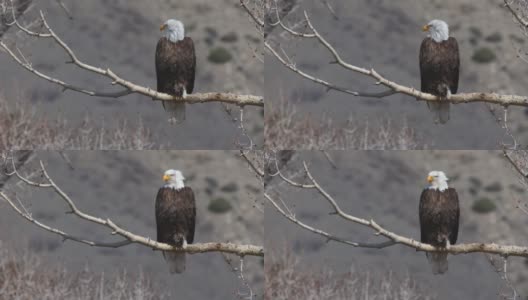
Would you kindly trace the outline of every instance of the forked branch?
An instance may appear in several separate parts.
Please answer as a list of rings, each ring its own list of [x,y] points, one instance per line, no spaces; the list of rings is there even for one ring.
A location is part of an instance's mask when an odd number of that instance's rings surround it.
[[[332,63],[350,71],[373,79],[375,85],[384,86],[386,90],[379,92],[364,92],[340,86],[309,73],[299,68],[295,62],[291,60],[285,50],[279,46],[275,46],[268,40],[265,41],[265,46],[271,55],[292,72],[296,73],[304,78],[323,86],[330,90],[334,90],[355,96],[375,98],[383,98],[395,94],[403,94],[414,98],[421,101],[448,101],[454,104],[476,102],[481,102],[497,104],[504,106],[528,106],[528,97],[517,95],[506,95],[495,93],[478,92],[453,94],[447,99],[442,99],[437,96],[419,91],[417,89],[400,84],[385,77],[372,68],[368,69],[346,62],[332,45],[324,36],[319,33],[313,25],[306,11],[304,13],[304,21],[309,29],[308,33],[299,32],[286,26],[280,18],[274,26],[279,26],[286,32],[294,38],[309,39],[316,39],[329,53],[333,59]]]
[[[50,177],[41,160],[40,165],[40,170],[45,180],[44,183],[35,182],[21,175],[13,164],[13,170],[11,174],[17,177],[24,183],[30,186],[37,188],[52,189],[67,205],[70,211],[68,212],[83,220],[105,227],[111,230],[111,234],[122,237],[121,241],[113,242],[102,242],[72,235],[62,230],[47,225],[35,219],[30,211],[25,208],[21,201],[10,197],[3,191],[0,192],[0,197],[7,202],[12,209],[23,218],[44,230],[59,235],[65,240],[70,240],[96,247],[107,247],[116,248],[125,246],[134,243],[140,244],[156,250],[183,252],[191,254],[210,252],[220,252],[234,254],[241,257],[248,256],[264,256],[264,251],[262,246],[246,245],[231,243],[218,243],[220,242],[190,244],[183,248],[178,248],[168,244],[158,242],[150,239],[150,238],[135,234],[121,227],[108,218],[104,219],[94,215],[84,212],[77,207],[74,202]]]
[[[216,92],[208,93],[198,93],[188,94],[185,98],[177,97],[167,94],[158,92],[148,87],[142,86],[129,81],[121,77],[108,68],[100,68],[82,61],[78,58],[74,52],[52,29],[47,22],[42,11],[40,11],[40,19],[47,32],[42,33],[33,31],[21,25],[15,17],[14,23],[21,31],[30,36],[38,38],[50,38],[65,51],[70,60],[69,62],[84,70],[94,73],[107,78],[111,80],[111,84],[119,86],[124,89],[116,92],[106,92],[96,91],[86,87],[78,86],[71,84],[35,69],[30,61],[26,60],[20,49],[13,50],[5,44],[4,41],[0,41],[0,47],[18,64],[26,70],[43,79],[60,86],[65,90],[71,90],[88,95],[92,96],[112,98],[118,98],[135,93],[150,97],[154,100],[175,101],[180,101],[188,103],[220,102],[235,105],[242,107],[247,106],[255,106],[264,107],[264,101],[262,96],[248,95],[242,95],[231,93],[220,93]]]
[[[371,229],[374,235],[384,237],[383,241],[375,243],[369,243],[353,241],[316,228],[297,218],[295,213],[277,196],[273,196],[266,192],[265,197],[276,211],[293,223],[304,229],[324,237],[329,241],[334,241],[356,247],[369,248],[375,248],[379,249],[399,244],[421,251],[430,252],[446,252],[452,254],[462,254],[479,252],[483,253],[496,254],[504,256],[515,256],[528,257],[528,247],[512,245],[502,245],[494,243],[472,243],[452,245],[447,249],[435,247],[398,234],[387,229],[378,224],[372,219],[368,220],[354,215],[349,214],[342,210],[337,201],[327,192],[323,188],[315,179],[309,170],[305,162],[303,162],[304,172],[310,183],[303,183],[297,182],[287,177],[279,169],[274,176],[278,176],[290,186],[300,189],[314,189],[324,198],[331,208],[330,214],[334,215],[354,224],[366,227]]]

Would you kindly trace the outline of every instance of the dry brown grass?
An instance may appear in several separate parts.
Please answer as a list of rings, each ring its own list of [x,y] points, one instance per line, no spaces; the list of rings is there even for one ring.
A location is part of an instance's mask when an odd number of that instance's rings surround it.
[[[337,300],[343,299],[352,300],[429,300],[436,298],[419,289],[409,276],[398,277],[396,273],[366,270],[355,270],[342,274],[336,274],[328,270],[322,270],[314,271],[312,266],[305,267],[289,248],[278,251],[267,249],[267,253],[265,268],[266,280],[265,299],[279,300],[283,299],[294,300],[324,300],[328,299]]]
[[[427,147],[417,138],[416,132],[405,123],[397,127],[389,120],[378,121],[373,124],[356,122],[352,120],[337,125],[330,119],[324,117],[320,120],[313,119],[308,116],[300,116],[292,104],[283,102],[278,105],[269,104],[266,108],[265,117],[265,131],[266,147],[276,150],[289,149],[316,150],[344,150],[348,149],[367,150],[406,150],[423,149]]]
[[[9,105],[0,95],[0,149],[9,149],[13,150],[22,149],[56,149],[111,150],[135,149],[139,150],[150,149],[159,149],[167,145],[157,145],[153,136],[140,120],[137,125],[132,126],[123,120],[116,128],[108,128],[95,121],[85,118],[80,125],[74,125],[61,118],[57,120],[48,120],[38,117],[34,110],[20,105]]]
[[[52,300],[61,299],[73,299],[77,300],[86,299],[127,299],[148,300],[161,299],[166,296],[160,295],[159,290],[155,289],[142,272],[131,276],[124,271],[116,275],[100,274],[94,273],[86,269],[73,274],[60,267],[52,267],[42,264],[37,256],[28,254],[16,256],[8,251],[0,241],[0,299],[17,299],[21,300],[30,299]]]

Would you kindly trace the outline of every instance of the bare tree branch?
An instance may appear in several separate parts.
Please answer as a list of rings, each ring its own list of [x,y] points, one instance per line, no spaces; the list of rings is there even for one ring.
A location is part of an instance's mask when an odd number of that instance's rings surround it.
[[[240,0],[240,4],[248,14],[259,27],[262,31],[262,29],[264,26],[264,21],[258,16],[256,11],[258,8],[251,9],[248,5],[248,1],[246,0]],[[263,10],[263,7],[261,7],[259,8]]]
[[[290,70],[311,81],[324,86],[329,90],[334,90],[349,94],[356,96],[376,98],[383,98],[395,94],[402,94],[410,96],[422,101],[448,101],[454,104],[476,102],[481,102],[497,104],[504,106],[528,106],[528,97],[517,95],[506,95],[495,93],[488,93],[478,92],[453,94],[447,100],[434,95],[422,92],[414,88],[405,86],[397,83],[386,78],[373,69],[363,68],[345,61],[341,57],[337,51],[315,28],[312,24],[306,10],[304,16],[305,21],[311,33],[301,33],[287,28],[279,19],[278,23],[287,32],[293,36],[300,38],[315,39],[328,50],[333,58],[332,62],[345,69],[373,79],[375,84],[388,88],[388,90],[375,93],[362,92],[338,86],[314,75],[308,73],[298,68],[294,62],[290,61],[285,51],[281,51],[286,54],[281,55],[276,47],[272,46],[269,41],[265,41],[265,46],[274,57],[286,67]]]
[[[12,167],[13,164],[15,168],[20,168],[29,161],[30,161],[32,156],[33,152],[32,150],[25,150],[23,151],[16,151],[16,155],[12,153],[6,152],[1,154],[1,159],[0,163],[3,165],[0,172],[0,189],[4,187],[7,182],[11,177]],[[11,164],[8,163],[11,161]]]
[[[40,162],[40,170],[45,179],[45,183],[41,183],[35,182],[19,174],[18,170],[13,165],[14,171],[9,175],[15,175],[26,184],[38,188],[51,188],[68,206],[71,211],[68,212],[82,219],[107,228],[111,230],[111,234],[123,237],[121,241],[109,243],[105,242],[99,242],[84,238],[74,236],[65,232],[42,223],[33,218],[30,212],[28,212],[22,204],[18,204],[4,192],[0,192],[0,197],[4,199],[15,212],[33,224],[45,230],[61,236],[65,240],[70,240],[97,247],[111,247],[115,248],[124,246],[135,243],[150,247],[154,250],[181,252],[192,254],[210,252],[219,252],[235,254],[241,257],[248,256],[264,256],[264,252],[263,247],[252,245],[243,245],[231,243],[216,243],[218,242],[190,244],[183,248],[174,247],[174,246],[154,241],[149,238],[134,234],[119,226],[109,219],[104,219],[84,212],[79,209],[72,200],[51,178],[47,172],[41,160]]]
[[[158,92],[148,87],[141,86],[126,80],[116,74],[109,68],[104,69],[91,65],[80,60],[73,51],[51,28],[47,22],[42,11],[40,11],[40,19],[48,33],[36,33],[22,26],[16,21],[15,22],[20,29],[27,34],[39,38],[52,38],[67,54],[73,64],[80,68],[108,78],[112,80],[111,84],[120,86],[125,89],[117,92],[103,92],[91,90],[89,88],[81,87],[68,83],[36,70],[31,63],[20,57],[1,40],[0,47],[4,49],[13,60],[25,69],[39,77],[57,85],[62,86],[64,90],[71,90],[93,96],[113,98],[117,98],[134,93],[141,94],[150,97],[154,100],[173,101],[180,101],[188,103],[223,102],[229,104],[237,105],[241,107],[248,106],[257,106],[264,107],[264,102],[263,97],[251,95],[242,95],[231,93],[195,93],[187,95],[185,98],[177,97],[167,94]]]
[[[14,23],[18,17],[24,14],[30,7],[33,1],[34,0],[19,0],[15,1],[11,0],[0,0],[0,36],[1,38]]]
[[[324,237],[329,241],[334,241],[356,247],[371,248],[375,248],[380,249],[398,244],[413,248],[418,251],[433,252],[446,252],[452,254],[482,253],[497,254],[505,256],[515,256],[528,257],[528,247],[512,245],[502,245],[494,243],[472,243],[451,245],[447,248],[441,248],[432,246],[398,234],[386,229],[371,219],[370,220],[358,217],[347,213],[342,210],[335,199],[323,189],[315,179],[309,170],[305,162],[303,162],[304,171],[310,183],[299,183],[284,176],[280,170],[276,174],[291,186],[300,189],[315,189],[330,205],[332,209],[331,215],[335,215],[345,220],[371,229],[375,235],[385,237],[385,241],[377,243],[366,243],[348,240],[313,227],[298,219],[290,210],[282,200],[280,205],[278,200],[266,192],[265,197],[268,201],[275,209],[279,213],[293,223],[304,229]]]
[[[508,275],[508,257],[504,256],[500,257],[500,262],[494,257],[492,255],[488,255],[488,259],[490,263],[494,268],[496,273],[500,276],[502,281],[504,282],[505,286],[508,290],[508,296],[504,291],[501,295],[501,299],[517,300],[520,296],[517,291],[513,283]]]
[[[504,5],[510,12],[513,16],[519,23],[521,26],[528,27],[528,21],[523,17],[518,9],[516,10],[514,9],[512,5],[514,1],[507,0],[503,0],[504,4]]]
[[[523,153],[526,158],[528,155],[526,151],[511,151],[504,149],[503,151],[503,155],[512,166],[518,174],[522,176],[525,180],[528,178],[528,172],[527,174],[528,167],[524,161],[524,163],[520,161],[513,156],[513,153],[517,154],[521,153],[521,156]]]
[[[248,156],[248,154],[246,151],[242,150],[240,150],[240,154],[248,164],[250,167],[256,174],[259,178],[263,178],[265,174],[263,170],[260,169],[260,168],[255,161],[251,160]]]

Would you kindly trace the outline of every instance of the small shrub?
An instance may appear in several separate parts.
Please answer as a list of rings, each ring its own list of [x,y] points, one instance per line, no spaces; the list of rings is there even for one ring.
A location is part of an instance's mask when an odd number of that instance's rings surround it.
[[[213,213],[220,214],[225,213],[232,209],[231,205],[226,199],[222,198],[218,198],[211,201],[208,206],[208,210]]]
[[[475,50],[475,51],[471,59],[477,63],[488,63],[495,60],[496,58],[496,54],[490,48],[485,47]]]
[[[486,41],[492,43],[497,43],[502,41],[502,35],[498,32],[496,32],[490,35],[485,38]]]
[[[232,56],[230,52],[226,48],[222,47],[216,47],[211,50],[208,57],[208,60],[213,63],[218,64],[223,64],[231,60]]]
[[[510,34],[509,37],[512,40],[517,43],[524,44],[525,41],[524,38],[518,36],[514,34]]]
[[[495,182],[491,184],[484,187],[485,191],[490,192],[499,192],[503,190],[501,183],[497,182]]]
[[[479,28],[475,27],[471,26],[473,27],[469,27],[469,30],[472,36],[476,38],[478,38],[482,37],[482,32]]]
[[[217,38],[218,37],[218,33],[217,32],[214,28],[210,27],[207,27],[203,30],[205,30],[206,35],[204,39],[205,42],[208,46],[212,46]]]
[[[205,180],[208,186],[212,188],[214,188],[218,187],[218,182],[215,178],[207,176],[206,178],[205,176]]]
[[[495,210],[496,206],[493,202],[493,201],[488,198],[481,198],[473,203],[472,207],[473,208],[471,209],[477,213],[486,214],[484,213],[489,213]]]
[[[511,190],[519,194],[524,194],[526,192],[524,188],[514,184],[510,184],[509,187]]]
[[[220,39],[222,42],[231,43],[238,41],[238,36],[236,32],[230,32],[220,38]]]
[[[232,182],[225,185],[221,188],[221,191],[228,193],[232,193],[238,191],[239,187],[238,186],[235,182]]]
[[[469,177],[469,180],[471,184],[472,185],[476,187],[481,187],[482,185],[482,183],[480,179],[472,176],[473,177]]]

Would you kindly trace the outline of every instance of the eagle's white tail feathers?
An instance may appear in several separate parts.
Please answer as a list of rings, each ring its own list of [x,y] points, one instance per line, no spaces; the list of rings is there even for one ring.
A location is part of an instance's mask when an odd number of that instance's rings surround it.
[[[450,118],[450,102],[446,101],[442,101],[443,99],[440,101],[430,102],[429,100],[427,103],[429,108],[434,114],[434,123],[446,124]],[[439,88],[440,95],[445,95],[445,99],[449,99],[451,95],[451,92],[448,86],[442,83]]]
[[[182,123],[186,118],[186,107],[185,103],[178,103],[175,101],[163,101],[163,106],[165,110],[169,113],[170,117],[168,121],[172,124],[175,125]]]
[[[438,109],[436,112],[436,118],[440,124],[445,124],[450,118],[450,103],[448,102],[444,103],[439,103]]]
[[[443,103],[439,103],[433,102],[435,103],[427,102],[430,111],[433,112],[434,116],[434,121],[435,123],[446,124],[450,117],[450,104],[449,102]]]
[[[448,253],[444,252],[435,252],[431,253],[426,253],[427,258],[432,268],[432,273],[436,275],[445,273],[448,269]]]
[[[169,266],[169,272],[172,274],[178,273],[179,274],[184,272],[186,267],[186,254],[184,253],[168,252],[163,252],[164,257]]]

